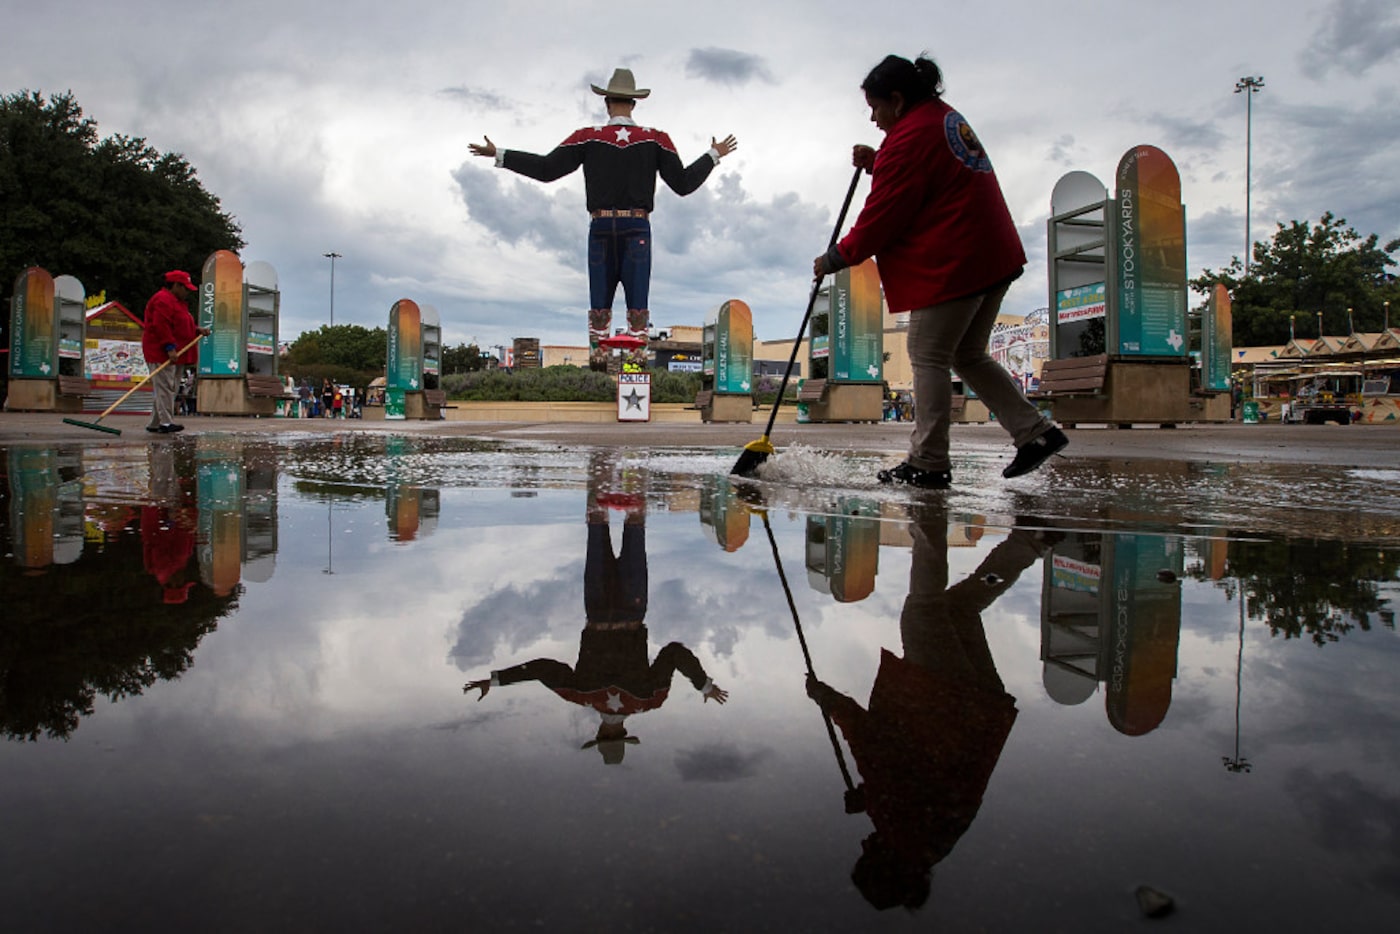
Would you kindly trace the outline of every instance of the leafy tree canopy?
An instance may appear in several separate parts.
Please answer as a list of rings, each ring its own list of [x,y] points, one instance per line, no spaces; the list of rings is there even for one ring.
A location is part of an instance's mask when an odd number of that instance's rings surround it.
[[[322,325],[318,330],[303,332],[290,346],[281,366],[298,376],[307,368],[317,366],[335,366],[383,376],[387,354],[387,330],[381,326],[371,329],[358,325],[345,325]]]
[[[1329,211],[1314,226],[1303,220],[1278,225],[1270,242],[1255,242],[1248,277],[1238,256],[1224,269],[1206,270],[1190,284],[1196,290],[1207,293],[1215,283],[1222,283],[1232,292],[1233,340],[1238,347],[1284,344],[1290,339],[1290,317],[1297,337],[1317,337],[1320,313],[1322,331],[1331,335],[1379,331],[1383,328],[1386,300],[1396,306],[1392,326],[1400,324],[1400,285],[1388,268],[1396,266],[1391,254],[1400,249],[1400,238],[1380,246],[1376,234],[1364,238]]]
[[[179,154],[157,152],[141,138],[116,135],[100,140],[95,121],[86,117],[71,92],[46,96],[27,90],[0,97],[0,274],[7,289],[24,268],[37,264],[56,276],[66,274],[78,277],[89,294],[104,291],[139,314],[165,271],[181,267],[197,278],[205,258],[216,249],[240,250],[244,244],[239,225],[201,184],[193,167]]]

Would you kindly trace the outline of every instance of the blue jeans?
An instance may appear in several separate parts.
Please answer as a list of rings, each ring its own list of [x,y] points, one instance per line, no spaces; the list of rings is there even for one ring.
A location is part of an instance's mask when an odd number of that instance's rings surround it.
[[[621,284],[628,309],[647,309],[651,261],[651,237],[649,220],[645,218],[594,218],[589,226],[588,259],[590,285],[590,308],[594,310],[611,309],[617,287]]]

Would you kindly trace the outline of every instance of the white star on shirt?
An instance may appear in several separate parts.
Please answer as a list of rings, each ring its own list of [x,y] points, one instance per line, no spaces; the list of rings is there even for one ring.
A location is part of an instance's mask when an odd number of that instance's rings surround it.
[[[626,127],[620,127],[617,131],[617,142],[624,143],[630,142],[630,130]]]

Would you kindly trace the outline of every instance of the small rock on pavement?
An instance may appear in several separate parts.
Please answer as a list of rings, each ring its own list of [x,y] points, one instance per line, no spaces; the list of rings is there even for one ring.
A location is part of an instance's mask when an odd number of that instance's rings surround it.
[[[1169,895],[1149,886],[1144,885],[1137,888],[1135,894],[1140,911],[1145,917],[1154,918],[1161,918],[1171,913],[1174,908],[1174,899]]]

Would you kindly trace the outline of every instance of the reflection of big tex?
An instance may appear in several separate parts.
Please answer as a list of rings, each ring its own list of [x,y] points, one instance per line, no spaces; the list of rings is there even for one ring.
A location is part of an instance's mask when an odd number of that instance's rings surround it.
[[[660,650],[654,663],[648,661],[648,632],[643,622],[647,605],[647,573],[644,524],[629,521],[623,527],[621,551],[614,556],[608,523],[604,520],[589,522],[584,578],[586,624],[582,633],[577,663],[573,668],[555,659],[537,659],[491,673],[492,687],[536,680],[566,700],[598,711],[603,718],[596,743],[607,762],[621,761],[623,742],[635,742],[622,725],[627,716],[660,707],[666,701],[674,674],[679,671],[703,694],[719,693],[694,654],[681,643],[672,642]]]

